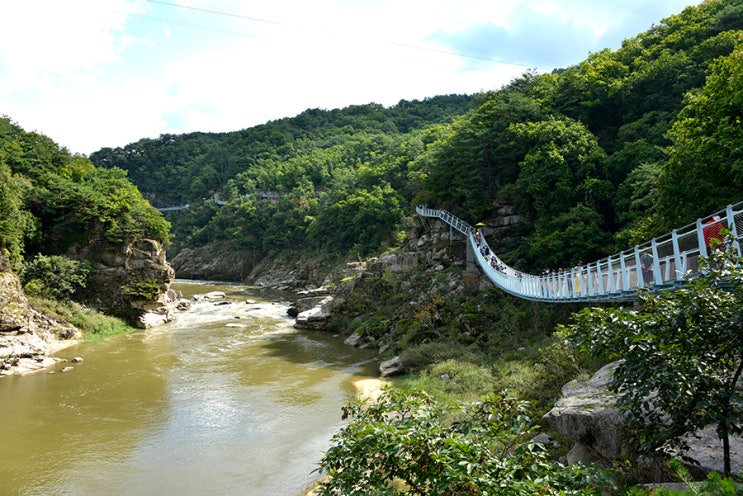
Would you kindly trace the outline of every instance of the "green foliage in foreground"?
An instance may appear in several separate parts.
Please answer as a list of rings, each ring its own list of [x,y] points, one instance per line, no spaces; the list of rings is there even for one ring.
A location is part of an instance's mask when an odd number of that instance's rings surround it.
[[[344,417],[352,422],[333,437],[333,445],[325,454],[319,468],[330,477],[319,486],[321,495],[439,495],[587,495],[600,494],[598,486],[607,482],[601,473],[578,467],[566,467],[549,460],[543,447],[529,440],[535,427],[524,403],[506,394],[488,394],[479,401],[451,404],[438,403],[423,391],[387,389],[374,404],[356,400],[343,408]]]
[[[618,406],[625,411],[628,425],[637,431],[638,448],[646,453],[682,451],[686,448],[682,435],[693,433],[711,424],[717,425],[716,431],[723,444],[724,475],[731,476],[731,467],[729,437],[743,432],[743,397],[739,385],[743,371],[743,259],[733,255],[738,252],[731,245],[731,237],[722,250],[712,250],[709,262],[702,260],[703,274],[680,289],[660,295],[641,295],[641,310],[613,309],[592,309],[578,313],[573,324],[561,330],[579,346],[608,359],[621,359],[610,384],[611,389],[619,393]]]

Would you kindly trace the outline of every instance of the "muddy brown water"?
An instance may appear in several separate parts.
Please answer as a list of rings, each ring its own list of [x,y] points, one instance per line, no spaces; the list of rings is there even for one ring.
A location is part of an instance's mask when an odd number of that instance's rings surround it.
[[[377,365],[372,353],[344,346],[342,338],[323,332],[296,331],[286,314],[287,294],[267,293],[247,286],[178,281],[172,286],[188,296],[224,290],[230,305],[196,302],[190,311],[179,313],[176,321],[152,330],[139,331],[65,349],[57,355],[64,358],[79,356],[85,360],[78,364],[60,363],[52,374],[46,372],[0,379],[0,495],[299,495],[315,478],[314,470],[333,433],[341,427],[341,408],[353,394],[353,381],[374,376]],[[75,369],[62,373],[60,368],[72,365]]]

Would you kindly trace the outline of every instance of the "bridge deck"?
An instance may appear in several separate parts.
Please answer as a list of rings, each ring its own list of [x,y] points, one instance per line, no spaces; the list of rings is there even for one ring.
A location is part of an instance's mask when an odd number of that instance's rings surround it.
[[[419,216],[440,219],[466,236],[480,268],[494,285],[515,296],[535,301],[552,302],[631,301],[638,298],[638,289],[643,286],[654,292],[684,285],[688,279],[698,275],[700,270],[699,259],[708,255],[711,239],[721,239],[721,228],[729,228],[735,239],[734,248],[741,254],[739,233],[743,232],[743,202],[735,205],[676,230],[666,235],[600,260],[565,270],[536,275],[523,273],[507,265],[495,254],[479,231],[447,211],[420,206],[415,208]]]

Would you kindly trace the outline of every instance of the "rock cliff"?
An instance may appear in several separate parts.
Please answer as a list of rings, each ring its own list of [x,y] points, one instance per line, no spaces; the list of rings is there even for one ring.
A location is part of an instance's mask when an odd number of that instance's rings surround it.
[[[182,279],[212,280],[221,281],[244,281],[256,264],[250,254],[228,243],[220,243],[214,242],[203,246],[192,248],[184,248],[173,257],[170,262],[178,277]]]
[[[57,360],[48,356],[67,344],[73,343],[78,331],[75,328],[45,317],[35,310],[29,305],[17,276],[8,270],[7,264],[0,264],[0,375],[18,374],[36,370],[49,366]]]
[[[82,297],[85,302],[102,312],[119,317],[136,326],[146,328],[169,321],[177,301],[177,295],[168,290],[175,276],[174,270],[167,261],[164,247],[155,240],[144,239],[132,243],[114,244],[96,237],[83,246],[76,247],[70,250],[67,255],[78,260],[86,260],[93,264],[94,271],[89,278],[87,287]]]

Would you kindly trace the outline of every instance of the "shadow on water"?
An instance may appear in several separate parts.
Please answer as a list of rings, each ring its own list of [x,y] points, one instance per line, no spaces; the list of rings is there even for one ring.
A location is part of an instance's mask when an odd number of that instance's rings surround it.
[[[344,344],[343,338],[321,331],[296,330],[294,334],[268,337],[262,347],[271,356],[277,357],[295,363],[313,364],[319,367],[337,368],[346,369],[351,363],[355,366],[362,365],[366,373],[375,376],[378,365],[377,353],[373,350],[360,350]]]

